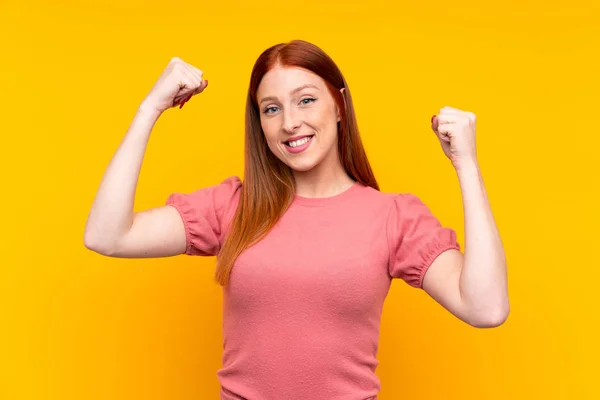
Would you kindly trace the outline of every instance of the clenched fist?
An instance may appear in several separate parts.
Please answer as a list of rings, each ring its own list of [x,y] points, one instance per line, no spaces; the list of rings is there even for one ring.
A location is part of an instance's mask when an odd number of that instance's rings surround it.
[[[146,97],[143,102],[144,107],[160,114],[170,108],[179,105],[181,107],[195,95],[200,93],[208,86],[208,81],[203,79],[203,72],[189,64],[176,57],[171,60]]]
[[[443,107],[438,115],[434,115],[431,120],[431,127],[438,138],[445,154],[450,160],[455,168],[466,162],[476,161],[476,117],[474,113],[450,107]]]

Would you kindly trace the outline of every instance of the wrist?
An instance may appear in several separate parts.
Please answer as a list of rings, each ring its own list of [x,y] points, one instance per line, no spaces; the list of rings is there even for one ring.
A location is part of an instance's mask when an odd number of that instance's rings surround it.
[[[479,171],[479,165],[477,159],[474,157],[470,158],[467,158],[459,160],[453,163],[454,168],[459,175],[466,173],[477,172]]]
[[[147,101],[143,101],[138,108],[138,109],[137,113],[142,116],[145,117],[156,120],[160,117],[163,111],[162,111],[158,109]]]

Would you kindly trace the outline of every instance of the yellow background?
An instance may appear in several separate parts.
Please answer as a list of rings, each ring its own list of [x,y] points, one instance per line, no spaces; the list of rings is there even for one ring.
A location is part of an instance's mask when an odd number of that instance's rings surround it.
[[[83,231],[87,214],[103,173],[140,103],[172,56],[177,56],[205,71],[211,85],[182,109],[169,110],[160,120],[151,137],[137,191],[136,210],[163,204],[169,192],[194,190],[242,173],[244,103],[252,65],[262,50],[276,43],[301,37],[322,47],[342,68],[354,97],[362,136],[377,177],[384,191],[409,191],[421,197],[445,225],[455,227],[464,243],[461,197],[456,176],[429,127],[430,116],[446,105],[475,112],[478,117],[478,144],[480,164],[507,253],[512,313],[503,327],[480,331],[457,320],[421,292],[397,280],[388,298],[382,320],[378,375],[382,381],[381,399],[599,399],[599,211],[598,120],[600,7],[596,1],[419,2],[409,1],[196,2],[134,1],[4,1],[0,2],[1,173],[0,308],[0,400],[51,399],[217,399],[221,347],[221,291],[212,279],[214,259],[179,257],[156,260],[121,260],[104,258],[83,248]]]

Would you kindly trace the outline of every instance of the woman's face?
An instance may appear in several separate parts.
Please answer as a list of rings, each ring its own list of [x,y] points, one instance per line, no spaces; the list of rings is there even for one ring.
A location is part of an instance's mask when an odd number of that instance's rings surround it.
[[[299,68],[277,66],[265,74],[257,90],[257,98],[260,115],[261,125],[269,147],[273,154],[293,170],[302,172],[310,170],[318,165],[338,162],[337,149],[338,122],[340,118],[339,110],[327,88],[323,79],[309,71]]]

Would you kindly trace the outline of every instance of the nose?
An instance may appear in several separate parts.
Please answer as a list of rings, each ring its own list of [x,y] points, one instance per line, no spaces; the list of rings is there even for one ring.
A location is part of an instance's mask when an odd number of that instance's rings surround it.
[[[286,133],[293,134],[302,124],[301,120],[297,114],[290,108],[286,108],[288,109],[284,109],[283,116],[283,124],[282,128]]]

